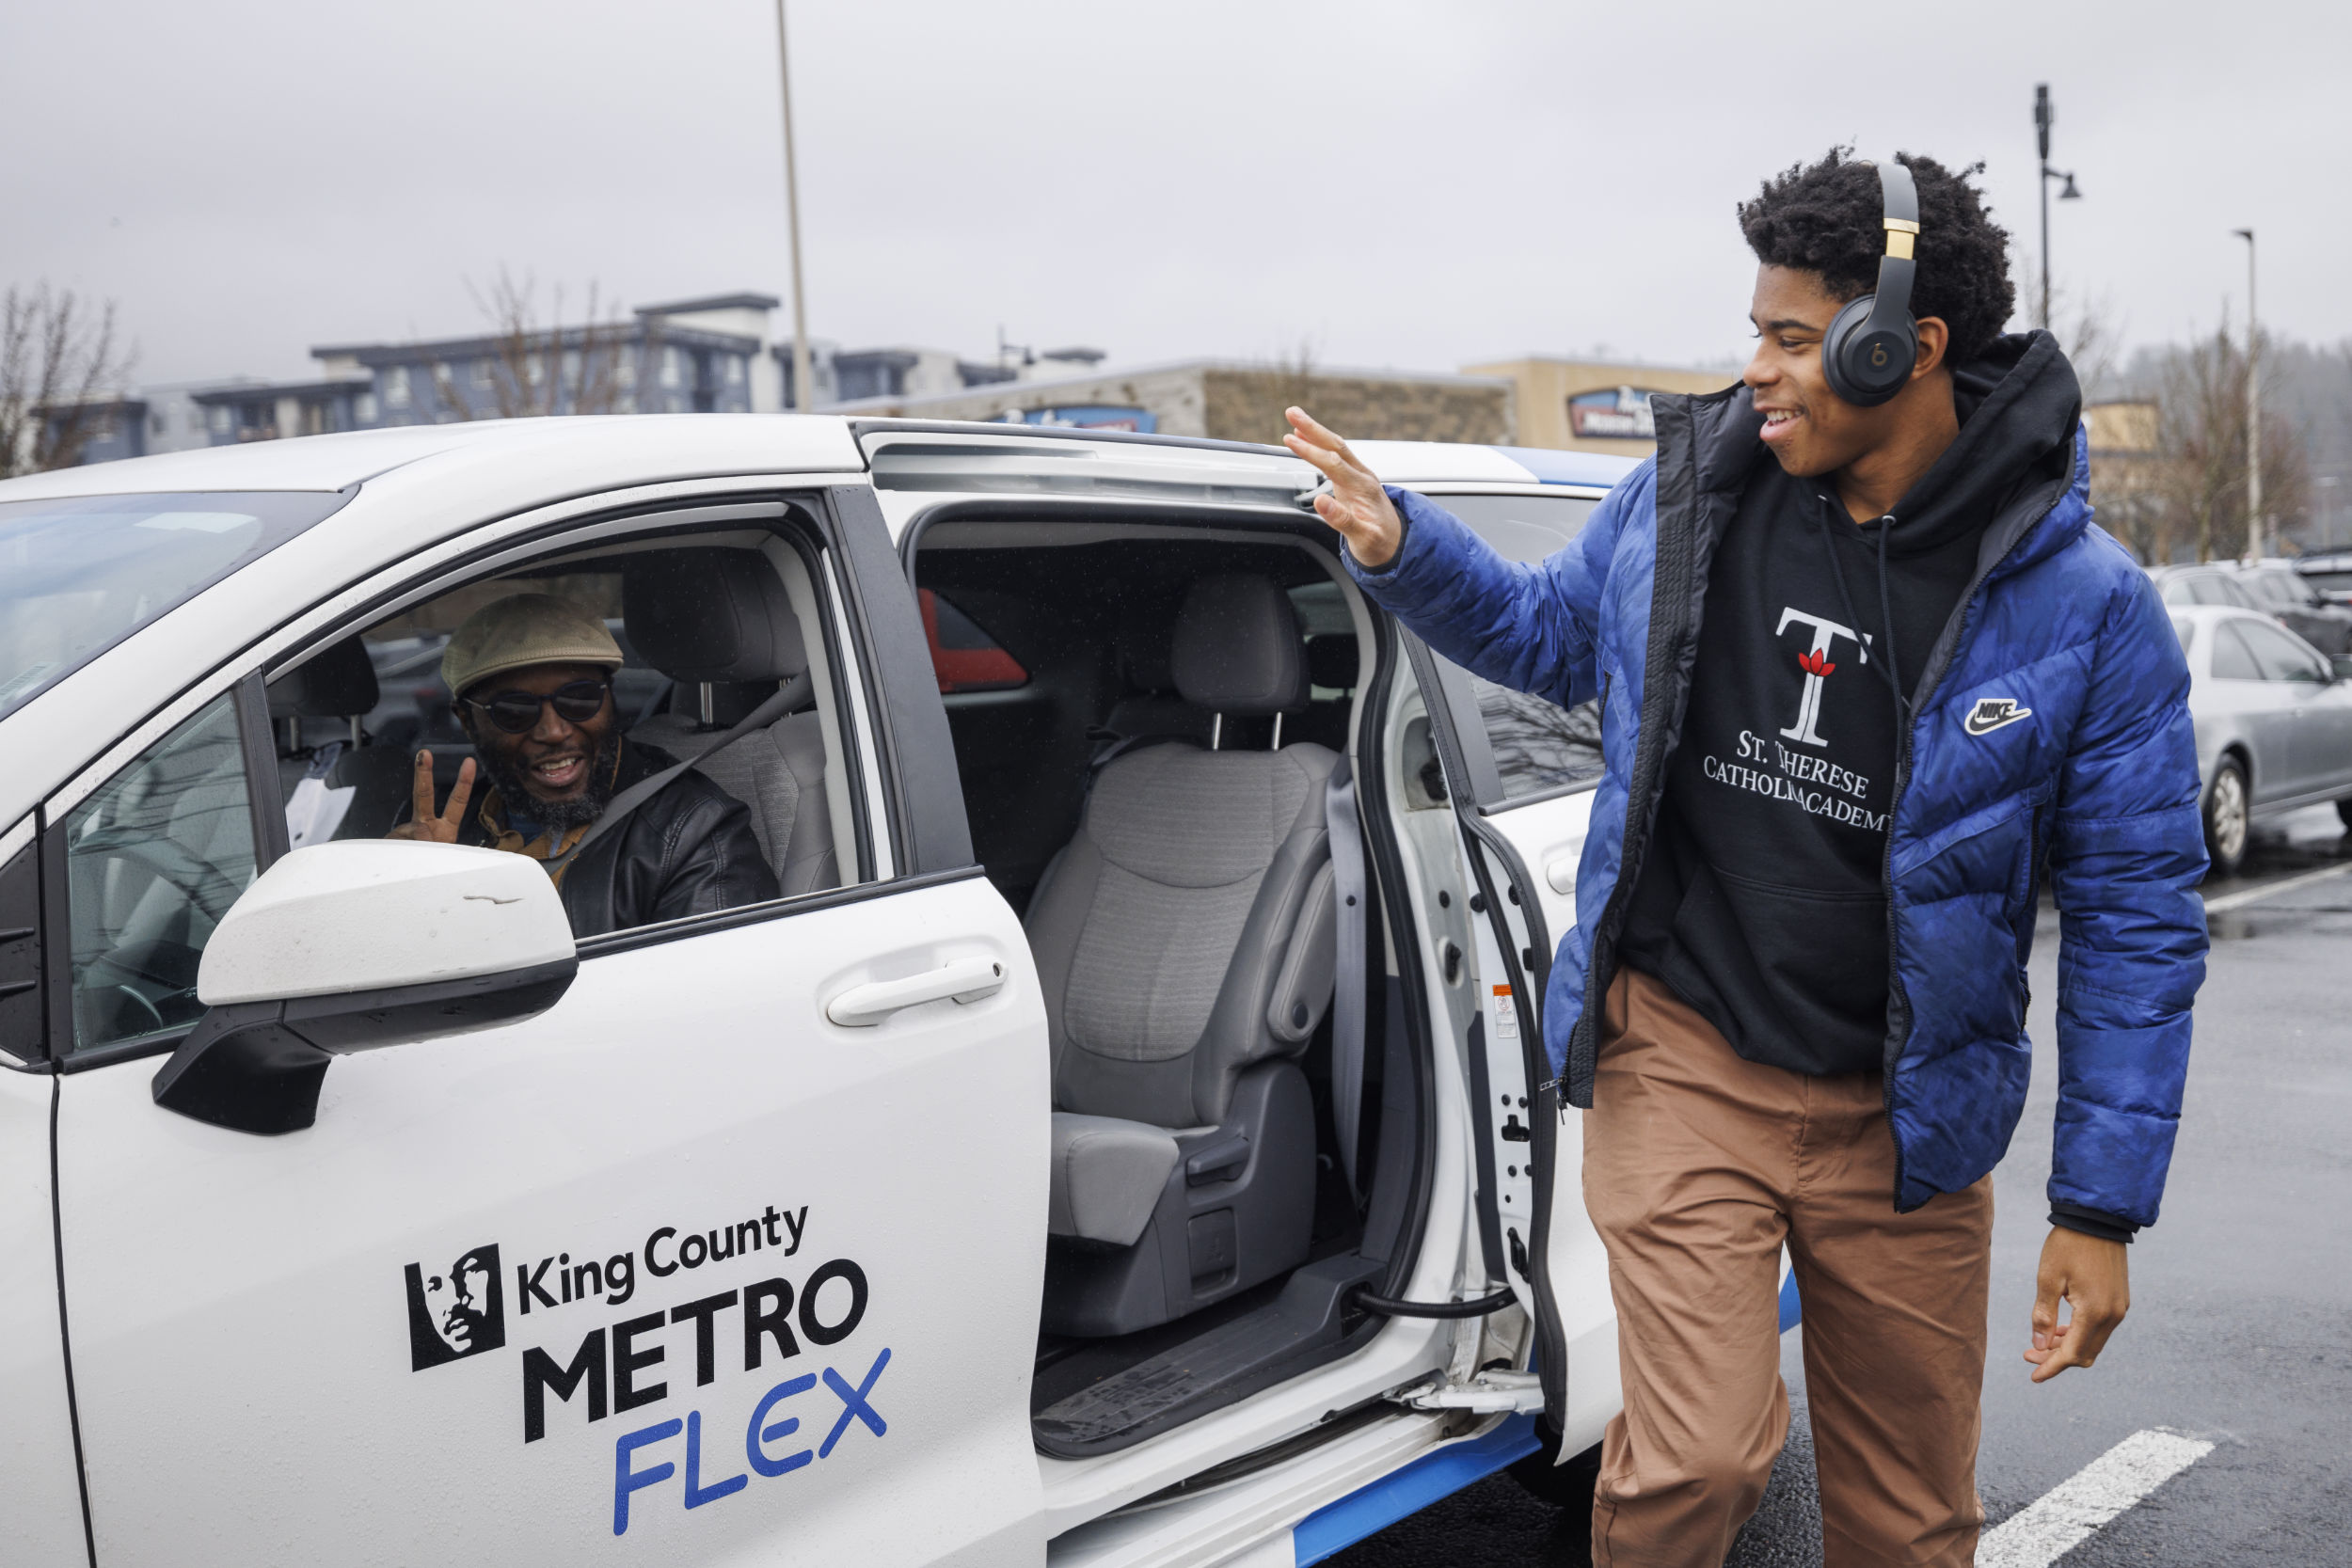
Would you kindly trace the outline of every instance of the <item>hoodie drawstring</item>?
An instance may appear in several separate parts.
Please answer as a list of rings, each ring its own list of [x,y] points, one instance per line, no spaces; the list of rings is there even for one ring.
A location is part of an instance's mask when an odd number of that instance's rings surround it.
[[[1899,755],[1911,707],[1900,681],[1899,658],[1894,648],[1895,637],[1887,576],[1887,540],[1893,522],[1891,516],[1879,519],[1877,575],[1881,601],[1883,643],[1879,664],[1894,698],[1896,721],[1896,747]],[[1839,562],[1831,531],[1836,524],[1817,517],[1833,578],[1839,591],[1841,607],[1854,627],[1858,642],[1862,635],[1851,596]],[[1828,496],[1820,498],[1842,522],[1844,514]],[[1867,642],[1863,643],[1863,662],[1871,663]]]

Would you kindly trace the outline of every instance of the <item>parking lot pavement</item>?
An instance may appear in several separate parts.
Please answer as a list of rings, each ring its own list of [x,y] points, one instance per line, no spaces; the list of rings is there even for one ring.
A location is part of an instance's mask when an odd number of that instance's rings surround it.
[[[2173,1432],[2214,1446],[2056,1560],[2064,1568],[2120,1568],[2125,1564],[2352,1564],[2352,844],[2331,808],[2319,808],[2260,834],[2242,876],[2207,886],[2214,945],[2198,1020],[2185,1108],[2162,1220],[2133,1246],[2133,1310],[2096,1368],[2033,1386],[2021,1357],[2047,1210],[2043,1198],[2055,1101],[2056,914],[2045,910],[2031,967],[2036,1069],[2032,1094],[2009,1156],[1997,1173],[1992,1317],[1979,1483],[1996,1528],[2137,1433]],[[1329,1560],[1345,1568],[1577,1564],[1581,1529],[1498,1475]],[[1811,1452],[1800,1418],[1761,1507],[1734,1547],[1730,1568],[1807,1568],[1820,1561]],[[1783,1357],[1792,1393],[1803,1393],[1796,1333]]]

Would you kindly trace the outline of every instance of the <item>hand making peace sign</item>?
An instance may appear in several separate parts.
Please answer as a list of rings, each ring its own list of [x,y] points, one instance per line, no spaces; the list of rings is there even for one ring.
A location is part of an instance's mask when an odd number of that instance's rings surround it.
[[[457,843],[475,775],[476,763],[470,757],[462,763],[451,793],[446,812],[435,812],[436,790],[431,753],[429,750],[417,753],[413,782],[413,806],[411,819],[393,828],[387,837],[441,843]]]

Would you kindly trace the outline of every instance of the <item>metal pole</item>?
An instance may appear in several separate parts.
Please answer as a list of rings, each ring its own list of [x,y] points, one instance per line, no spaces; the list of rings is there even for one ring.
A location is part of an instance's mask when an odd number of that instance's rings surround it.
[[[2249,563],[2265,555],[2265,532],[2263,512],[2259,378],[2259,334],[2256,294],[2256,256],[2254,230],[2247,229],[2233,231],[2249,244],[2249,294],[2247,390],[2247,437],[2249,445],[2247,560]]]
[[[805,414],[815,407],[815,391],[805,311],[800,221],[797,196],[797,169],[790,97],[788,52],[785,0],[776,0],[776,9],[786,179],[791,257],[794,342],[793,353],[793,409]]]
[[[2050,151],[2050,133],[2054,118],[2047,84],[2038,84],[2036,89],[2035,120],[2037,131],[2041,204],[2041,305],[2039,325],[2045,330],[2050,326],[2051,292],[2049,254],[2049,196],[2047,182],[2051,173],[2048,162]]]

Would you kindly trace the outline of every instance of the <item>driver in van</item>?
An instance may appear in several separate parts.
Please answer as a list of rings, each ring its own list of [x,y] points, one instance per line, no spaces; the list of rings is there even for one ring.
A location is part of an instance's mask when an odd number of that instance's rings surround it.
[[[602,622],[577,605],[551,595],[522,593],[485,606],[461,624],[442,656],[442,672],[458,722],[472,743],[489,785],[475,802],[476,761],[463,762],[444,809],[437,811],[432,752],[419,752],[415,764],[412,815],[388,836],[500,848],[546,862],[578,938],[774,899],[781,892],[754,835],[748,808],[694,770],[679,773],[605,832],[591,832],[617,794],[674,765],[664,752],[628,741],[620,733],[611,678],[624,656]]]

